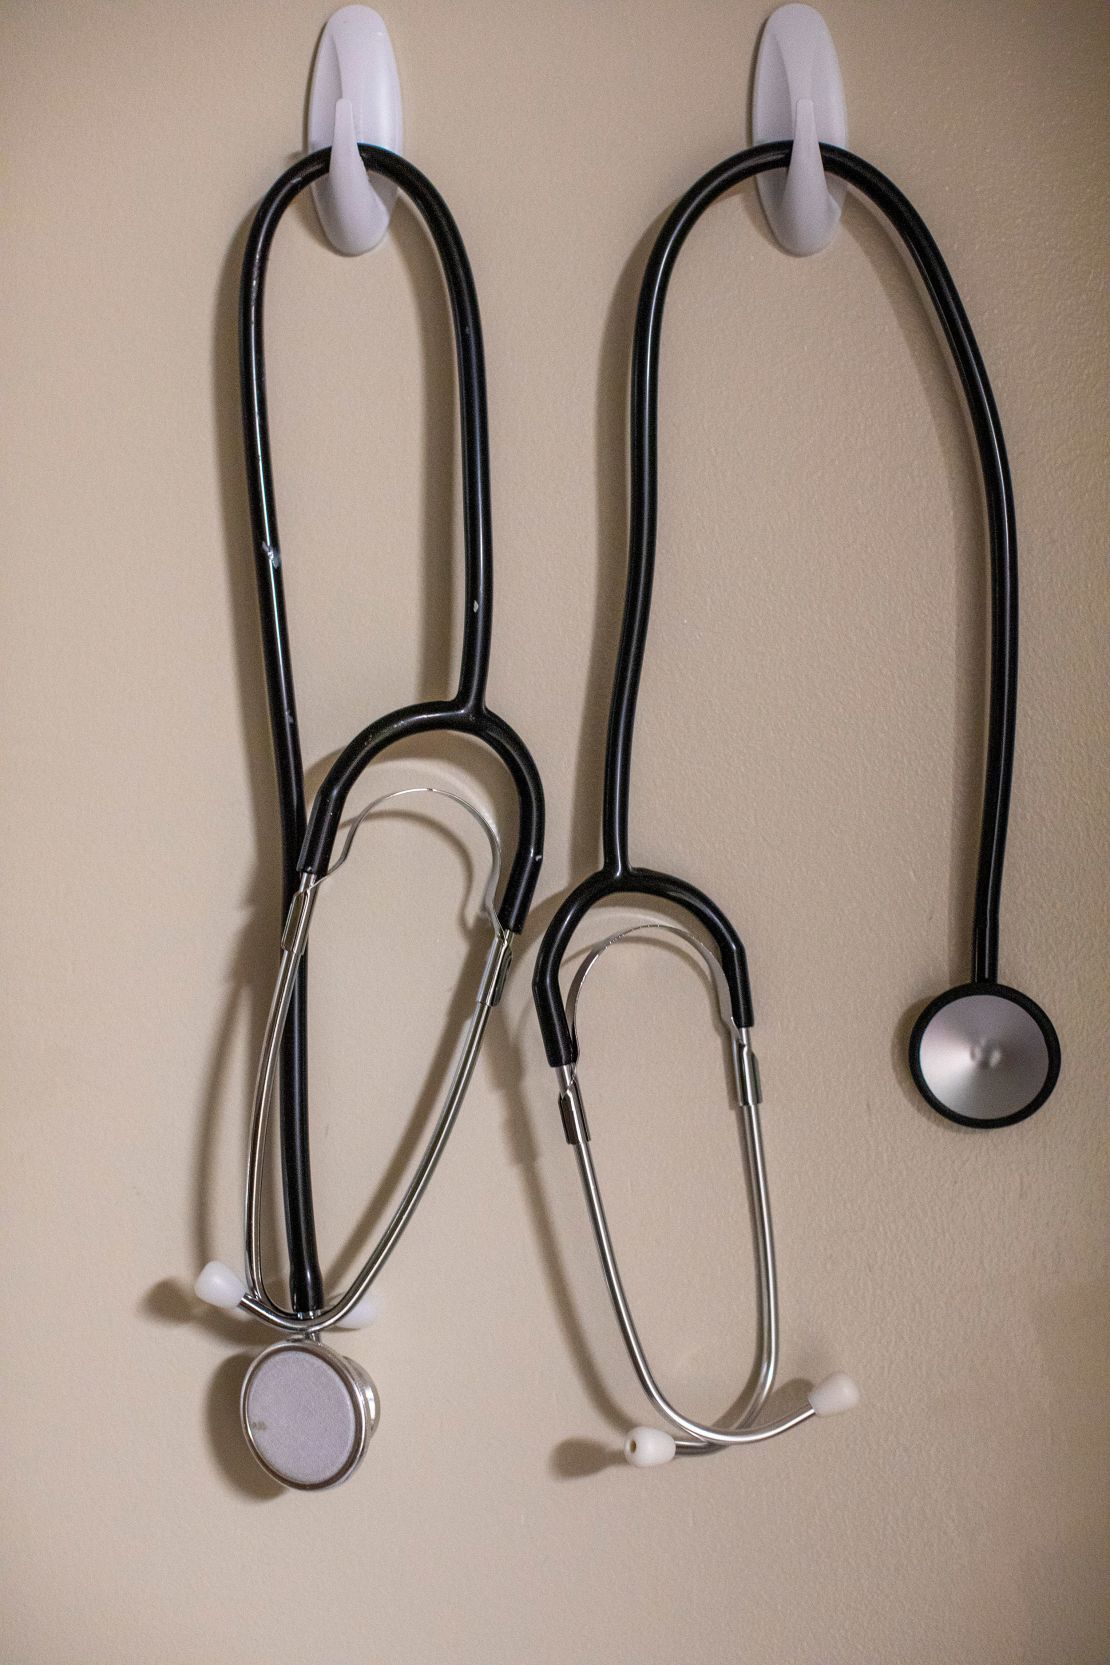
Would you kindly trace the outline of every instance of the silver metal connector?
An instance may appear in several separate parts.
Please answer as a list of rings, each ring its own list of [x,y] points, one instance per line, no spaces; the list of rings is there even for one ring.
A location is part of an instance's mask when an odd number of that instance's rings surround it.
[[[563,1065],[556,1068],[560,1083],[559,1106],[566,1139],[569,1144],[576,1145],[589,1142],[590,1136],[581,1093],[574,1066]]]
[[[319,882],[315,875],[304,874],[290,904],[281,939],[281,951],[298,958],[303,951]]]
[[[477,1000],[477,1005],[492,1008],[500,1002],[512,960],[512,936],[499,930],[490,946],[481,978]]]
[[[758,1107],[762,1101],[762,1094],[758,1059],[748,1039],[748,1030],[742,1030],[739,1038],[734,1038],[733,1045],[734,1071],[738,1100],[741,1108],[750,1109]]]

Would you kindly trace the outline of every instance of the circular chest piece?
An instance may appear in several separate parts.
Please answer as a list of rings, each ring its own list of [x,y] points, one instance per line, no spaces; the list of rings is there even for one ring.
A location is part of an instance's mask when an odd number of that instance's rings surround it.
[[[944,1117],[967,1127],[1009,1126],[1032,1114],[1047,1100],[1057,1082],[1060,1066],[1060,1045],[1050,1018],[1036,1003],[1022,993],[994,982],[960,985],[931,1002],[916,1021],[910,1038],[909,1061],[915,1083],[927,1102]]]
[[[251,1451],[270,1476],[286,1487],[307,1490],[323,1489],[340,1484],[354,1472],[377,1425],[379,1410],[377,1392],[370,1378],[357,1364],[313,1340],[281,1341],[254,1358],[244,1378],[240,1403],[242,1426]]]

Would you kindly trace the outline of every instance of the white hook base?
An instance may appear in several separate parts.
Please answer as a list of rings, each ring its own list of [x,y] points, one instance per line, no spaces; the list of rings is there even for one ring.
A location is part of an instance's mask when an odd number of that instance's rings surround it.
[[[763,210],[776,241],[791,255],[810,255],[828,246],[839,223],[845,194],[844,182],[826,179],[818,145],[823,141],[843,148],[848,140],[844,92],[835,46],[822,16],[811,6],[791,3],[779,7],[768,19],[761,37],[754,78],[752,104],[752,139],[755,144],[793,139],[794,149],[788,169],[763,173],[757,179]]]
[[[402,102],[396,60],[387,28],[377,11],[354,3],[335,12],[324,27],[314,61],[307,120],[309,151],[332,147],[329,173],[312,187],[316,211],[324,234],[338,253],[355,256],[373,249],[385,237],[396,198],[396,187],[385,179],[369,178],[356,146],[365,142],[399,153],[403,144]]]

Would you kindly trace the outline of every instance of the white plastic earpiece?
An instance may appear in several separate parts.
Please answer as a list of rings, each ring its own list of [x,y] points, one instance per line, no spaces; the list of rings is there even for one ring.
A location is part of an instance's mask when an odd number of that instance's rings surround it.
[[[831,1375],[813,1387],[808,1394],[809,1404],[817,1415],[825,1416],[852,1410],[860,1404],[860,1391],[854,1380],[846,1374],[839,1372]]]
[[[213,1260],[206,1264],[196,1279],[194,1287],[196,1295],[206,1303],[219,1308],[229,1309],[238,1306],[246,1291],[246,1285],[243,1279],[223,1262]]]
[[[336,1328],[344,1330],[358,1330],[369,1326],[375,1322],[379,1315],[379,1307],[376,1297],[368,1290],[345,1317],[337,1322]]]
[[[632,1466],[645,1467],[659,1466],[672,1460],[676,1454],[675,1440],[663,1430],[646,1426],[638,1426],[631,1430],[624,1444],[623,1453],[626,1461]]]

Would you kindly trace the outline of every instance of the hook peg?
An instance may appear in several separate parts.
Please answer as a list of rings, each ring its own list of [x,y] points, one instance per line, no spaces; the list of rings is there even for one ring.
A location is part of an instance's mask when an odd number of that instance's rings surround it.
[[[314,62],[308,112],[307,131],[309,151],[332,148],[328,174],[313,186],[314,203],[323,232],[334,249],[346,255],[362,254],[376,247],[385,236],[396,199],[396,186],[382,178],[368,176],[357,146],[364,142],[399,153],[403,142],[402,102],[396,60],[387,27],[378,13],[363,5],[348,5],[333,14],[323,30]]]
[[[786,4],[774,11],[764,27],[757,58],[752,97],[752,143],[792,141],[793,149],[785,174],[777,169],[760,175],[757,184],[764,212],[776,241],[789,253],[800,256],[816,253],[829,244],[840,220],[845,193],[844,182],[827,179],[820,154],[821,142],[844,147],[848,138],[843,86],[835,47],[825,21],[815,9],[805,4]]]

